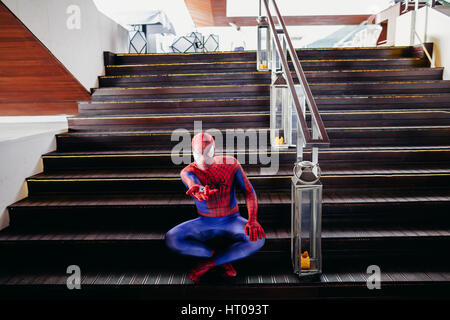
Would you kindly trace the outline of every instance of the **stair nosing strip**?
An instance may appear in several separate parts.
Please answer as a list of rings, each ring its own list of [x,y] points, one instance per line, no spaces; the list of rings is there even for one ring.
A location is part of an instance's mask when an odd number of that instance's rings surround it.
[[[212,64],[256,64],[256,60],[251,60],[247,61],[232,61],[210,62],[199,62],[173,63],[151,64],[137,64],[115,65],[108,65],[105,67],[110,68],[137,67],[157,66],[178,65],[189,65]],[[423,60],[423,58],[413,57],[400,57],[396,58],[371,58],[349,59],[305,59],[299,60],[303,63],[314,62],[335,62],[340,61],[338,62],[346,61],[344,62],[357,61],[408,61],[406,60],[414,61],[418,61]],[[289,60],[288,59],[288,63],[293,61]]]
[[[200,73],[183,73],[153,74],[126,75],[100,76],[101,79],[129,78],[137,78],[141,77],[145,78],[160,77],[172,77],[195,76],[225,75],[253,74],[269,74],[269,71],[249,71],[247,72],[222,72]],[[410,71],[415,71],[419,72],[428,71],[440,71],[444,70],[444,67],[418,67],[416,68],[410,68],[388,69],[346,69],[324,70],[310,70],[304,71],[305,74],[324,73],[353,73],[376,72],[387,72]],[[295,70],[290,72],[295,74]]]

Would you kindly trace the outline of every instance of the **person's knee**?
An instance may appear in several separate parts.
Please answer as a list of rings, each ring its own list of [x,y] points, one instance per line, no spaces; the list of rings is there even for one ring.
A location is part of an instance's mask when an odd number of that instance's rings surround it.
[[[170,230],[165,234],[165,242],[168,247],[173,250],[176,250],[178,247],[179,240],[179,236],[176,229],[174,228]]]
[[[263,239],[259,239],[256,241],[249,241],[249,246],[252,252],[255,252],[259,250],[264,246],[265,242],[265,238],[261,238]]]

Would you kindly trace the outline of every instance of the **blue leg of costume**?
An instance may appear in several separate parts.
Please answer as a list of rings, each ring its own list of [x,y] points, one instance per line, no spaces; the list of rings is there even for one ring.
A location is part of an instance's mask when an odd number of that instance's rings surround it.
[[[244,227],[248,220],[244,218],[238,212],[232,215],[223,217],[208,217],[200,216],[196,219],[190,220],[176,226],[167,232],[165,240],[168,247],[172,250],[180,254],[198,257],[210,257],[213,250],[204,245],[204,241],[220,236],[228,236],[237,241],[224,251],[215,255],[214,259],[217,265],[225,264],[237,260],[247,257],[259,250],[265,244],[265,238],[254,241],[250,241],[248,236],[245,235]]]

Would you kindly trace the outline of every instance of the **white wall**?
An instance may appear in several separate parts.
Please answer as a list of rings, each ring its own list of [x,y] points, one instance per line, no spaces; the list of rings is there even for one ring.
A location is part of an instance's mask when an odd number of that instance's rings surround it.
[[[67,132],[68,125],[66,116],[52,116],[44,117],[0,117],[0,223],[0,230],[9,225],[9,216],[7,210],[8,206],[28,196],[28,191],[25,179],[33,175],[43,171],[42,154],[56,150],[56,141],[55,134]]]
[[[324,38],[343,27],[342,25],[328,25],[324,26],[288,26],[288,31],[295,48],[300,48],[305,47],[309,44]],[[200,27],[196,29],[205,36],[211,34],[215,34],[219,35],[220,51],[228,51],[232,50],[232,44],[235,33],[235,29],[231,27]],[[257,50],[257,32],[256,27],[250,26],[252,27],[241,27],[241,32],[246,44],[246,50]]]
[[[104,73],[103,60],[103,51],[122,52],[127,52],[128,33],[125,29],[98,11],[92,0],[1,0],[53,54],[78,80],[87,90],[98,86],[97,77]],[[77,5],[80,9],[80,29],[68,29],[67,22],[71,15],[66,13],[70,5]]]
[[[425,42],[434,42],[434,57],[436,66],[444,67],[444,80],[450,80],[450,16],[448,16],[443,13],[436,10],[430,9],[428,15]]]
[[[423,7],[415,12],[416,21],[415,22],[415,29],[423,42],[431,42],[434,44],[433,49],[433,60],[436,67],[444,67],[444,80],[450,80],[450,16],[431,8]],[[414,12],[412,11],[397,18],[395,46],[419,44],[417,37],[412,41],[411,35],[414,16]]]

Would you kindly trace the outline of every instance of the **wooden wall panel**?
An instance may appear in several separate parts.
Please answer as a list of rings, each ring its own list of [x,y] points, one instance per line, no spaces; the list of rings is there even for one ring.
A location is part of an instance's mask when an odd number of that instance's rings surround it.
[[[194,22],[197,27],[208,26],[229,26],[229,21],[241,26],[256,26],[256,17],[227,17],[226,12],[226,0],[185,0],[185,2]],[[288,16],[284,18],[287,25],[356,25],[368,19],[371,15],[318,15],[314,16]]]
[[[194,22],[197,27],[210,26],[214,25],[214,16],[212,11],[211,2],[208,0],[185,0],[185,3],[189,11]]]
[[[90,100],[90,94],[77,80],[51,53],[20,21],[4,4],[0,1],[0,116],[11,115],[43,115],[66,114],[78,114],[77,101],[83,101]]]

